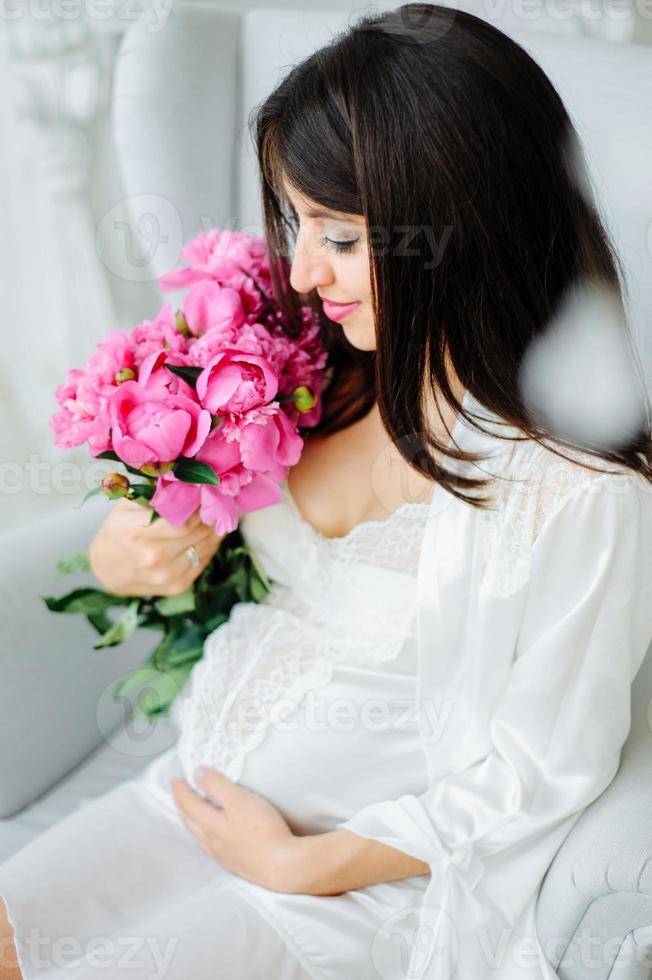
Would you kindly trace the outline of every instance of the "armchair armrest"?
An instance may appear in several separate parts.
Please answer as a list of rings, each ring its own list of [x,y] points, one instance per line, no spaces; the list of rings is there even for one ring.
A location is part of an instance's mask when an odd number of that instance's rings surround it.
[[[73,508],[2,536],[0,546],[3,562],[0,574],[0,622],[3,626],[0,659],[0,792],[0,817],[10,817],[49,789],[95,749],[124,720],[125,708],[111,697],[116,680],[142,662],[154,646],[157,635],[141,630],[119,647],[93,650],[92,646],[99,636],[82,614],[55,614],[48,610],[41,596],[59,595],[81,585],[101,586],[91,573],[63,575],[58,572],[55,561],[65,552],[87,549],[110,503],[99,497],[89,499],[79,510]]]
[[[561,846],[543,881],[537,906],[537,930],[542,947],[563,979],[607,978],[616,972],[625,980],[648,976],[652,957],[652,658],[651,646],[632,686],[632,727],[622,752],[619,770],[610,785],[582,814]]]

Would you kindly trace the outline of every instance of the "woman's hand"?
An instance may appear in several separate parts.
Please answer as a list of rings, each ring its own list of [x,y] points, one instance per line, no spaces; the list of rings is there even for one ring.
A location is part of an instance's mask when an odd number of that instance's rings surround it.
[[[106,590],[114,594],[131,596],[176,595],[187,590],[213,557],[223,537],[216,534],[213,527],[201,522],[198,509],[182,526],[175,527],[161,517],[150,525],[151,510],[136,502],[123,498],[114,503],[91,543],[89,550],[89,559],[92,572]],[[200,564],[194,568],[186,549],[193,545],[200,559]]]
[[[176,779],[171,781],[173,796],[186,828],[195,836],[202,850],[219,861],[227,870],[271,890],[285,892],[295,892],[299,837],[295,836],[279,811],[265,798],[231,780],[214,768],[205,768],[203,777],[194,776],[198,785],[215,803],[209,802],[193,790],[184,780]]]

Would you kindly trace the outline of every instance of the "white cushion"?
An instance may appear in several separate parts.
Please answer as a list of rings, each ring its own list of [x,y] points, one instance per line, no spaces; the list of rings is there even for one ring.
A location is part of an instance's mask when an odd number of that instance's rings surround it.
[[[134,738],[128,727],[123,724],[108,737],[99,748],[45,794],[11,818],[0,820],[0,864],[13,853],[89,800],[106,792],[116,785],[135,776],[156,757],[173,745],[179,734],[171,719],[161,717],[147,730],[143,719],[137,727],[138,737]]]

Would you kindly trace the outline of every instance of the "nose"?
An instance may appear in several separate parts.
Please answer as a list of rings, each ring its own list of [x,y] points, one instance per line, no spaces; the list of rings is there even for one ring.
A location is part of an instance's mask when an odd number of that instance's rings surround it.
[[[304,236],[298,234],[296,241],[295,250],[291,265],[290,284],[297,293],[308,293],[320,286],[332,283],[334,279],[332,267],[328,261],[321,255],[316,255],[316,246],[307,244]]]

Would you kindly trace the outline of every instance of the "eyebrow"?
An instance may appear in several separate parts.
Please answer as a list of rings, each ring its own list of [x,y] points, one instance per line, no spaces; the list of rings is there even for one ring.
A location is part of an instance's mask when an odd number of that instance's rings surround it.
[[[316,218],[352,218],[352,215],[345,215],[342,213],[330,211],[326,211],[310,207],[304,212],[307,217]]]
[[[329,218],[337,220],[353,220],[356,216],[352,214],[342,212],[330,211],[311,207],[307,207],[304,213],[306,217],[315,218]],[[296,213],[298,213],[297,209],[292,202],[286,190],[285,192],[286,197],[292,209]]]

